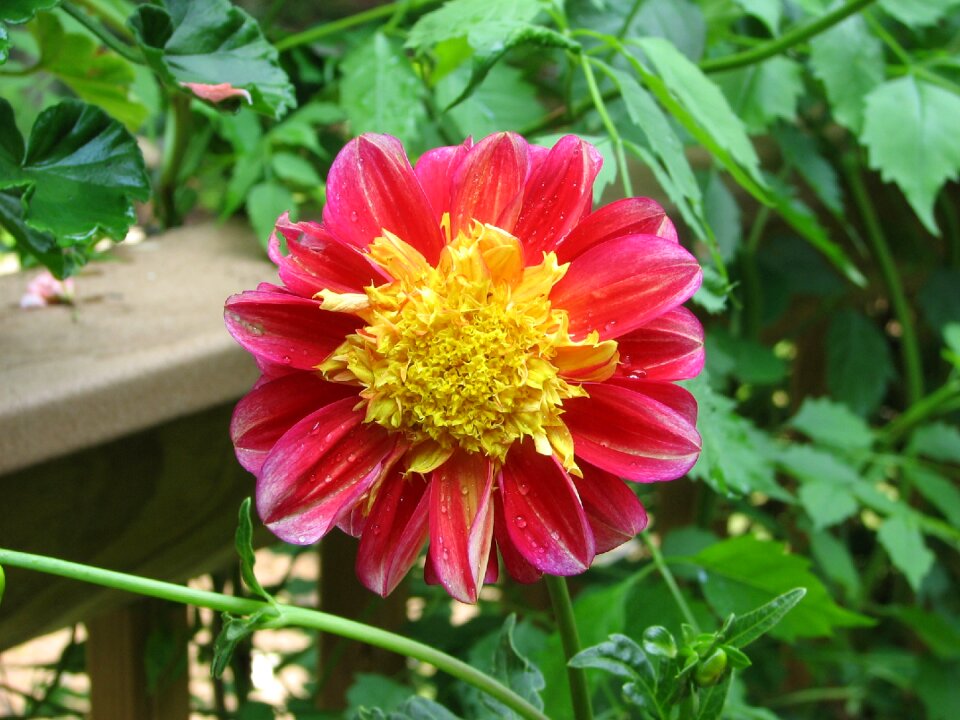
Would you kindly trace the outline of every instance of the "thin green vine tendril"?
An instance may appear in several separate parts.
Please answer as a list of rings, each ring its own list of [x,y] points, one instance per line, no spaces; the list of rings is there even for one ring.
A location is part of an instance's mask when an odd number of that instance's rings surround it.
[[[699,65],[704,72],[710,73],[734,69],[757,63],[779,54],[826,30],[871,4],[875,0],[854,0],[806,24],[795,27],[778,38],[749,50],[724,57],[704,60]]]
[[[250,615],[273,606],[279,613],[278,617],[268,623],[271,628],[296,626],[322,631],[378,647],[431,664],[439,669],[470,684],[506,705],[522,717],[531,720],[549,720],[546,716],[517,694],[491,677],[463,662],[432,647],[381,629],[319,611],[281,604],[272,605],[262,601],[230,596],[43,556],[0,548],[0,563],[147,596],[239,615]]]
[[[127,45],[113,35],[102,25],[96,20],[69,2],[64,2],[59,6],[62,10],[76,20],[100,40],[109,48],[130,62],[143,65],[145,61],[141,54],[135,49]]]
[[[652,541],[649,534],[644,532],[640,536],[651,555],[652,560],[668,587],[686,622],[698,633],[700,632],[699,626],[690,608],[682,594],[671,571],[667,565],[659,548]]]
[[[581,647],[571,600],[565,578],[549,575],[544,576],[549,593],[566,660],[568,661],[580,651]],[[575,720],[592,720],[593,716],[589,689],[584,669],[566,666]]]
[[[591,65],[591,60],[584,54],[580,54],[581,65],[593,103],[613,144],[617,163],[623,189],[626,197],[633,197],[632,185],[626,161],[622,139],[606,108],[604,101],[598,87]]]

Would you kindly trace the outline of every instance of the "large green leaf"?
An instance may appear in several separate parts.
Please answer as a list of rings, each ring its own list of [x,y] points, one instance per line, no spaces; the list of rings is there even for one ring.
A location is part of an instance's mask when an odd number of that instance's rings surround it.
[[[41,13],[31,28],[41,52],[38,67],[55,76],[72,90],[82,99],[103,109],[133,132],[139,129],[147,116],[149,110],[133,95],[132,86],[136,78],[133,66],[115,53],[103,52],[101,48],[88,34],[67,33],[56,16],[48,13]]]
[[[790,421],[790,425],[817,442],[842,449],[868,449],[873,443],[874,439],[872,431],[860,417],[852,413],[847,406],[832,401],[828,398],[811,398],[807,397],[796,414]]]
[[[779,27],[783,10],[783,4],[782,0],[736,0],[737,4],[741,6],[748,14],[752,15],[762,21],[772,35],[778,34]]]
[[[478,139],[501,130],[518,131],[542,117],[544,110],[537,97],[537,89],[524,79],[521,71],[504,63],[497,63],[484,79],[464,101],[447,111],[448,115],[453,118],[462,136],[472,135]],[[468,64],[464,64],[440,80],[435,89],[438,103],[445,107],[455,99],[469,80],[471,72]]]
[[[776,542],[759,540],[750,536],[742,536],[715,544],[689,559],[703,570],[703,589],[714,610],[724,616],[758,607],[797,587],[806,588],[806,596],[770,633],[789,642],[798,637],[814,637],[831,635],[835,627],[870,625],[872,621],[868,618],[840,607],[834,602],[819,579],[808,570],[809,561],[805,558],[787,553],[784,545]]]
[[[917,429],[912,436],[908,449],[912,452],[944,462],[960,463],[960,430],[955,426],[937,422],[926,425]]]
[[[253,109],[277,119],[296,104],[293,88],[278,61],[278,52],[264,37],[257,22],[243,10],[226,0],[206,0],[202,2],[187,0],[163,0],[163,4],[145,4],[138,7],[130,22],[147,62],[159,76],[172,85],[185,83],[218,84],[226,83],[250,93]]]
[[[912,27],[920,27],[934,24],[959,4],[960,0],[880,0],[879,5],[888,13],[905,24]]]
[[[900,188],[924,225],[931,233],[939,234],[933,212],[933,205],[939,191],[948,179],[955,179],[960,171],[960,134],[956,130],[956,118],[960,116],[960,96],[924,80],[908,76],[886,82],[867,95],[862,140],[867,147],[870,166],[879,171],[885,180],[895,182]]]
[[[894,566],[901,570],[915,591],[919,590],[921,583],[934,564],[935,557],[924,542],[922,534],[913,516],[908,512],[904,511],[887,518],[883,523],[877,533],[877,537],[886,550]]]
[[[110,118],[100,109],[75,100],[67,100],[42,112],[36,121],[26,146],[15,124],[11,105],[0,98],[0,189],[22,188],[21,202],[24,222],[33,229],[54,235],[62,246],[103,234],[121,240],[135,219],[132,200],[145,201],[149,196],[149,187],[142,156],[134,138],[116,121]]]
[[[826,345],[827,359],[827,383],[831,396],[845,404],[858,414],[867,416],[874,411],[885,396],[888,384],[895,376],[891,352],[885,337],[871,320],[850,309],[841,311],[834,316],[828,329]]]
[[[777,119],[791,119],[795,116],[797,102],[803,90],[802,69],[799,63],[778,55],[761,63],[732,71],[716,74],[714,78],[739,116],[752,133],[762,133]]]
[[[33,18],[37,12],[53,9],[60,4],[61,0],[5,0],[0,6],[0,21],[7,22],[13,24],[18,24],[27,22]]]
[[[528,26],[541,10],[541,4],[535,0],[451,0],[418,20],[411,30],[406,43],[407,47],[423,50],[445,40],[466,37],[471,47],[480,54],[496,52],[508,36],[521,27]]]
[[[498,638],[498,642],[494,651],[491,674],[503,684],[511,689],[538,709],[543,709],[543,700],[540,695],[545,686],[544,677],[541,671],[517,649],[514,639],[514,630],[516,626],[516,616],[511,614],[505,621]],[[517,717],[515,713],[498,701],[484,695],[482,700],[502,718],[512,718]]]
[[[355,135],[372,131],[394,135],[409,146],[421,138],[426,112],[422,101],[423,85],[413,70],[400,45],[377,32],[365,42],[351,51],[344,60],[341,86],[341,104],[349,120],[351,132]]]
[[[885,70],[883,46],[880,40],[869,31],[862,17],[852,16],[811,40],[810,58],[814,73],[824,84],[836,121],[855,132],[859,132],[863,122],[864,102],[866,95],[883,81]]]

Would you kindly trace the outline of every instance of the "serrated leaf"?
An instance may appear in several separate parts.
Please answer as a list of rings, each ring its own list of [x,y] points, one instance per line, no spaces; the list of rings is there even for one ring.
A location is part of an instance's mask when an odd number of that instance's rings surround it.
[[[250,93],[253,110],[277,119],[296,104],[293,88],[279,63],[277,50],[264,37],[257,22],[243,10],[226,0],[209,0],[199,3],[188,0],[162,0],[162,4],[139,5],[130,22],[148,64],[166,83],[178,87],[185,82],[209,84],[226,83]]]
[[[797,494],[801,504],[812,522],[815,530],[821,530],[837,524],[854,515],[859,510],[859,505],[853,494],[849,489],[830,480],[807,482],[800,487]]]
[[[879,4],[882,9],[901,22],[911,27],[922,27],[934,24],[942,18],[955,7],[960,4],[960,0],[880,0]]]
[[[569,660],[569,665],[578,668],[593,668],[602,670],[628,681],[627,685],[632,685],[636,692],[625,692],[627,699],[642,707],[656,698],[657,674],[642,647],[629,637],[621,634],[614,634],[606,641],[582,651]]]
[[[56,236],[60,245],[87,240],[101,233],[115,239],[122,239],[135,219],[132,200],[147,200],[150,192],[142,156],[134,138],[117,121],[110,118],[100,109],[75,100],[67,100],[42,112],[37,118],[26,146],[15,124],[11,105],[0,97],[0,169],[0,189],[22,188],[22,220],[33,229]]]
[[[88,35],[66,32],[56,16],[42,12],[31,26],[31,30],[41,51],[38,67],[53,75],[71,89],[82,99],[103,109],[111,116],[119,120],[133,133],[140,128],[148,114],[148,109],[133,96],[132,85],[135,80],[135,73],[132,65],[120,56],[102,50]]]
[[[34,18],[35,14],[41,11],[50,10],[54,8],[60,4],[61,0],[5,0],[0,8],[0,21],[16,24],[24,23]]]
[[[803,91],[802,67],[797,62],[781,56],[777,56],[760,63],[736,70],[715,74],[714,78],[728,99],[731,106],[752,133],[763,133],[778,119],[792,119],[796,114],[797,102]]]
[[[296,221],[298,214],[295,200],[290,190],[280,184],[272,182],[265,182],[253,186],[249,191],[246,201],[246,211],[258,239],[262,246],[266,248],[276,223],[277,218],[284,212],[289,212],[291,221]]]
[[[960,430],[955,426],[940,422],[935,422],[920,427],[913,433],[908,448],[909,452],[918,454],[944,462],[960,463]]]
[[[794,445],[788,446],[779,453],[777,460],[784,470],[802,482],[809,483],[825,481],[840,485],[851,486],[858,484],[861,478],[856,468],[834,453],[807,445]]]
[[[22,190],[0,191],[0,224],[13,238],[19,252],[35,259],[45,266],[58,278],[67,277],[86,262],[86,255],[72,247],[60,248],[55,237],[50,234],[38,231],[28,226],[23,218],[23,210],[21,198]]]
[[[904,472],[923,497],[940,511],[954,527],[960,527],[960,490],[950,480],[927,468],[911,462],[904,467]]]
[[[791,610],[802,600],[806,593],[806,588],[794,588],[756,609],[740,616],[736,616],[724,635],[723,642],[738,648],[743,648],[768,632]]]
[[[525,81],[521,71],[502,62],[493,67],[481,83],[467,99],[447,112],[455,122],[461,136],[471,136],[481,138],[502,130],[518,131],[542,117],[544,110],[537,96],[537,88]],[[447,106],[468,80],[471,70],[466,64],[455,69],[440,80],[434,90],[439,104]]]
[[[861,140],[867,148],[870,167],[880,171],[883,179],[897,184],[926,228],[935,235],[939,233],[933,213],[933,206],[937,195],[947,179],[956,179],[960,170],[960,135],[956,131],[954,119],[960,116],[960,96],[924,80],[906,76],[882,84],[867,95]]]
[[[251,500],[248,496],[242,503],[239,510],[238,524],[235,536],[235,546],[240,562],[241,577],[249,590],[269,602],[274,602],[273,598],[262,586],[256,576],[254,568],[256,560],[252,541],[253,537],[253,527],[251,517]]]
[[[835,314],[831,321],[826,337],[827,364],[826,379],[830,395],[846,405],[859,415],[867,416],[877,408],[886,394],[889,383],[896,375],[888,342],[876,325],[854,310],[844,309]]]
[[[814,74],[823,82],[835,120],[855,133],[859,133],[863,123],[865,97],[884,80],[885,62],[882,42],[870,32],[863,18],[855,14],[812,39],[810,59]]]
[[[366,132],[384,133],[396,136],[407,145],[417,142],[426,118],[426,112],[422,101],[423,85],[414,72],[400,45],[379,32],[348,54],[343,63],[343,78],[340,84],[341,105],[349,121],[352,134],[356,135]]]
[[[412,692],[410,688],[388,677],[378,674],[361,672],[355,675],[352,683],[346,693],[346,697],[348,705],[347,711],[358,712],[368,708],[376,708],[388,713],[398,707],[409,698]]]
[[[724,616],[761,605],[794,588],[804,587],[807,591],[804,602],[798,606],[770,631],[774,636],[789,641],[799,637],[831,636],[834,628],[871,625],[871,619],[840,607],[834,602],[819,579],[809,571],[809,559],[787,553],[784,544],[768,541],[762,541],[750,536],[741,536],[715,544],[690,559],[704,570],[702,584],[708,600],[718,614]]]
[[[519,652],[514,642],[513,634],[516,623],[516,616],[512,614],[507,617],[501,630],[496,648],[494,652],[491,673],[495,678],[518,694],[539,710],[543,710],[543,700],[540,693],[545,687],[544,677],[540,670]],[[500,718],[516,718],[516,713],[484,693],[483,700]]]
[[[906,512],[902,512],[885,519],[877,533],[878,539],[887,551],[892,563],[905,575],[914,591],[918,591],[923,580],[934,564],[935,556],[926,546],[921,532],[914,518]]]
[[[741,6],[748,14],[752,15],[762,21],[772,35],[778,34],[783,8],[782,0],[736,0],[737,4]]]
[[[726,309],[730,288],[723,280],[718,271],[713,266],[703,266],[703,283],[692,298],[693,302],[711,314],[719,314]]]
[[[839,214],[843,212],[842,195],[836,171],[820,152],[813,138],[791,125],[785,125],[775,130],[774,134],[787,162],[797,170],[804,179],[809,187],[832,213]]]
[[[851,412],[847,406],[834,402],[827,397],[813,398],[807,397],[803,402],[798,412],[790,420],[788,424],[817,442],[841,449],[868,449],[874,443],[874,436],[868,425],[858,416]]]
[[[445,40],[466,37],[471,47],[482,55],[497,52],[507,37],[520,25],[529,23],[539,14],[541,7],[537,0],[451,0],[439,8],[424,15],[412,27],[406,43],[408,47],[422,50]]]
[[[460,718],[435,701],[419,696],[414,696],[409,698],[388,715],[388,720],[460,720]]]
[[[655,70],[654,74],[642,72],[644,82],[684,126],[715,155],[743,187],[759,198],[766,198],[766,182],[759,168],[759,160],[742,123],[732,110],[719,88],[694,64],[666,40],[650,37],[635,41]]]
[[[851,552],[845,545],[828,532],[823,531],[810,533],[811,550],[814,558],[826,576],[843,587],[849,599],[858,599],[861,592],[861,586],[859,572],[855,566]]]

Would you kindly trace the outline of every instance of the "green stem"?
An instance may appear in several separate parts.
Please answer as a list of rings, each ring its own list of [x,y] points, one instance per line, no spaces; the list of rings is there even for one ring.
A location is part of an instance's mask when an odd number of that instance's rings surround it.
[[[145,64],[141,54],[115,37],[99,22],[69,2],[63,2],[59,7],[65,12],[86,28],[90,32],[101,40],[103,44],[129,61],[136,64]]]
[[[328,36],[337,34],[354,27],[389,17],[398,10],[416,10],[432,5],[439,4],[440,0],[397,0],[397,1],[374,7],[368,10],[326,23],[322,24],[279,40],[275,43],[275,47],[282,52],[292,48],[311,43]]]
[[[580,651],[581,647],[571,600],[565,578],[549,575],[544,576],[549,593],[565,656],[568,661]],[[573,716],[575,720],[591,720],[593,716],[590,695],[585,672],[582,668],[576,668],[567,664],[567,671],[573,708]]]
[[[653,562],[669,589],[686,622],[698,633],[700,632],[699,626],[671,571],[667,565],[659,548],[652,541],[649,534],[644,532],[640,536],[650,553]]]
[[[115,7],[109,4],[109,0],[73,0],[74,4],[85,9],[92,15],[97,16],[102,20],[104,24],[110,28],[118,35],[123,38],[132,42],[134,38],[133,34],[130,29],[126,24],[127,16]]]
[[[886,445],[892,445],[905,435],[912,429],[934,415],[939,414],[945,406],[949,406],[950,402],[960,397],[960,378],[952,377],[944,385],[911,405],[902,414],[892,421],[881,430],[881,441]]]
[[[843,159],[843,166],[854,202],[864,221],[867,237],[887,288],[892,306],[902,329],[900,346],[907,383],[907,400],[910,405],[916,404],[924,395],[922,367],[919,343],[909,306],[904,291],[902,281],[888,244],[880,222],[860,174],[858,158],[849,153]]]
[[[623,146],[623,141],[607,110],[591,66],[591,60],[585,54],[581,54],[581,65],[592,101],[610,138],[613,145],[623,188],[626,197],[633,197],[632,185]]]
[[[159,218],[164,227],[174,227],[182,222],[176,207],[176,192],[190,137],[190,129],[193,120],[190,106],[191,98],[184,93],[172,91],[169,96],[168,124],[165,138],[163,164],[157,195],[157,209]]]
[[[178,603],[197,606],[239,615],[249,615],[271,607],[279,611],[279,616],[270,623],[270,627],[294,626],[313,629],[355,640],[431,664],[439,669],[472,685],[500,701],[522,717],[534,720],[547,720],[546,716],[513,691],[467,664],[432,647],[380,629],[318,611],[281,604],[271,606],[268,602],[225,595],[43,556],[9,550],[0,548],[0,563]]]
[[[749,50],[724,57],[704,60],[699,64],[702,71],[710,73],[734,69],[757,63],[779,54],[826,30],[871,4],[875,0],[853,0],[806,24],[793,28],[779,37]]]

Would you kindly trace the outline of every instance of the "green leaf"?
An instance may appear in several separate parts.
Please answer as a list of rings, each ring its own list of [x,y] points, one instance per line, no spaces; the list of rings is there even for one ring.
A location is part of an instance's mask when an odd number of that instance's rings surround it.
[[[870,166],[880,171],[882,178],[897,184],[926,228],[935,235],[939,233],[933,213],[933,206],[937,195],[947,179],[956,179],[960,168],[960,135],[956,131],[954,118],[960,117],[960,97],[943,88],[912,76],[906,76],[882,84],[867,95],[862,141],[867,148]]]
[[[791,125],[783,125],[774,131],[774,135],[778,142],[787,162],[797,170],[804,179],[809,187],[832,213],[840,215],[843,211],[842,194],[837,174],[834,168],[820,152],[813,138]]]
[[[856,469],[835,454],[806,445],[788,445],[779,455],[777,459],[786,472],[803,482],[812,482],[828,481],[834,484],[850,486],[858,484],[860,480],[860,475]]]
[[[704,189],[703,210],[707,223],[713,231],[722,259],[728,263],[733,260],[737,253],[742,240],[742,226],[740,208],[732,192],[728,189],[719,172],[711,171],[707,176]]]
[[[879,5],[884,10],[899,21],[910,27],[919,27],[928,26],[936,23],[960,3],[960,0],[880,0]]]
[[[908,448],[908,452],[914,453],[944,462],[960,463],[960,430],[955,426],[939,422],[935,422],[920,427],[913,433]]]
[[[730,374],[746,383],[762,385],[773,385],[779,383],[785,379],[787,371],[786,363],[775,355],[772,349],[754,340],[736,337],[724,328],[718,327],[708,334],[706,344],[708,357],[711,353],[722,353],[723,357],[729,364]]]
[[[711,266],[703,266],[703,283],[692,298],[693,302],[701,307],[709,313],[714,315],[723,312],[726,307],[731,288],[725,283],[717,270]]]
[[[0,603],[2,603],[2,599],[5,591],[5,576],[4,571],[2,566],[0,566]]]
[[[776,484],[774,467],[764,451],[771,441],[750,422],[737,414],[732,400],[719,394],[710,387],[707,377],[703,374],[698,378],[685,384],[697,400],[699,408],[698,426],[702,439],[702,452],[690,475],[706,482],[717,492],[724,494],[743,494],[758,491],[780,499],[789,499],[789,495]]]
[[[250,189],[246,202],[246,211],[258,239],[263,247],[266,248],[278,218],[283,212],[289,212],[291,221],[296,221],[298,213],[296,203],[292,194],[285,186],[272,182],[265,182],[255,185]]]
[[[388,677],[372,673],[357,673],[346,694],[348,706],[347,710],[356,712],[363,708],[375,708],[388,712],[392,711],[400,706],[411,696],[412,692],[410,688]]]
[[[719,88],[694,64],[667,41],[659,38],[642,38],[634,42],[643,52],[655,71],[650,73],[632,57],[628,56],[648,87],[683,126],[721,162],[741,185],[759,199],[767,201],[766,182],[760,170],[758,157],[741,121],[732,110]]]
[[[60,248],[55,237],[48,233],[40,232],[28,226],[24,220],[21,197],[24,192],[20,190],[0,191],[0,225],[13,237],[18,251],[37,260],[46,267],[57,277],[62,279],[72,274],[86,262],[87,257],[81,248]]]
[[[642,640],[644,652],[656,657],[662,657],[670,659],[675,658],[677,654],[677,644],[672,634],[664,626],[651,626],[644,631]]]
[[[520,26],[530,23],[540,12],[542,6],[535,0],[451,0],[435,10],[426,14],[417,21],[411,30],[406,43],[407,47],[422,50],[445,40],[465,37],[472,48],[481,54],[497,52],[507,37]]]
[[[235,548],[240,560],[241,576],[248,589],[268,602],[274,602],[273,598],[262,586],[256,576],[254,568],[256,560],[252,541],[253,537],[253,527],[251,517],[251,500],[248,496],[242,503],[239,512],[238,525],[235,536]]]
[[[904,472],[919,492],[946,517],[954,527],[960,527],[960,490],[950,480],[927,468],[915,463],[911,463],[904,466]]]
[[[223,621],[221,630],[214,642],[213,655],[211,662],[211,674],[216,678],[221,677],[238,645],[267,622],[277,616],[277,612],[272,606],[260,610],[248,617],[239,617],[223,612]]]
[[[148,64],[168,84],[178,86],[185,82],[212,84],[226,83],[250,93],[253,107],[257,112],[277,119],[296,104],[293,88],[279,63],[277,51],[264,37],[257,22],[244,11],[227,0],[209,0],[199,3],[188,0],[162,0],[162,4],[139,5],[130,22]]]
[[[1,22],[0,24],[0,64],[5,63],[8,58],[10,45],[9,38],[6,28]]]
[[[952,323],[960,323],[960,293],[956,293],[956,288],[960,286],[960,270],[944,267],[936,267],[926,279],[918,294],[919,303],[928,324],[933,328],[942,332],[946,325]]]
[[[817,442],[841,449],[854,449],[865,450],[870,448],[874,441],[874,436],[868,425],[858,416],[851,412],[846,405],[836,403],[826,397],[816,398],[807,397],[803,402],[797,414],[789,421],[789,425],[798,430]]]
[[[544,677],[540,670],[519,652],[515,644],[513,635],[516,624],[516,616],[512,614],[507,617],[501,630],[496,648],[494,652],[491,674],[539,710],[543,709],[543,700],[540,693],[545,687]],[[483,699],[490,709],[497,713],[497,717],[508,718],[517,717],[516,713],[484,693]]]
[[[735,70],[715,74],[714,78],[728,99],[731,106],[752,133],[763,133],[778,119],[790,120],[795,118],[797,102],[803,91],[803,70],[799,63],[778,55],[761,63]]]
[[[737,648],[743,648],[768,632],[782,620],[784,616],[802,600],[806,593],[806,588],[795,588],[752,611],[740,616],[736,616],[725,632],[722,641]]]
[[[914,631],[937,657],[948,660],[960,658],[960,632],[954,622],[951,622],[940,613],[926,611],[918,607],[906,606],[892,607],[888,606],[887,610]]]
[[[862,591],[859,572],[855,566],[851,552],[845,545],[828,532],[822,531],[810,533],[811,550],[814,558],[827,577],[841,586],[845,591],[847,599],[858,600]]]
[[[453,119],[462,136],[481,138],[502,130],[518,131],[542,117],[544,109],[537,97],[537,88],[525,81],[521,71],[502,62],[493,67],[481,83],[466,100],[449,110],[445,113]],[[443,106],[449,105],[469,78],[470,68],[463,64],[441,79],[435,88],[437,102]]]
[[[829,480],[804,483],[798,491],[798,497],[807,514],[811,519],[815,530],[821,530],[842,522],[855,514],[859,508],[859,504],[850,490]]]
[[[854,310],[844,309],[835,314],[829,326],[826,342],[827,354],[827,386],[831,395],[848,406],[856,413],[863,416],[871,414],[879,405],[886,393],[889,382],[896,377],[888,342],[876,325]]]
[[[110,118],[100,109],[75,100],[67,100],[42,112],[36,120],[26,147],[15,124],[11,106],[0,97],[0,189],[22,188],[23,221],[32,229],[54,235],[62,246],[94,237],[101,233],[115,239],[122,239],[135,219],[132,200],[145,201],[149,196],[149,185],[141,154],[134,138],[116,121]]]
[[[278,152],[273,155],[271,159],[272,168],[279,178],[286,181],[294,186],[312,190],[324,186],[323,181],[311,163],[299,155],[286,152]]]
[[[656,672],[642,647],[629,637],[621,634],[612,634],[606,641],[581,651],[567,663],[574,668],[592,668],[602,670],[628,681],[624,687],[624,696],[635,704],[642,706],[655,701],[657,681]]]
[[[902,512],[885,519],[877,533],[877,537],[886,550],[892,562],[906,577],[914,591],[918,591],[923,580],[934,564],[935,557],[925,544],[921,533],[912,515],[907,512]]]
[[[783,5],[782,0],[736,0],[737,4],[741,6],[748,14],[752,15],[762,21],[772,35],[777,35],[782,15]]]
[[[721,716],[726,698],[730,685],[733,673],[727,672],[720,682],[707,688],[700,690],[699,699],[700,700],[695,720],[718,720]]]
[[[643,0],[624,36],[650,36],[662,38],[670,42],[687,57],[696,62],[702,57],[706,40],[706,25],[701,8],[689,0]],[[619,32],[620,26],[613,28],[614,33]]]
[[[394,135],[409,146],[420,140],[422,127],[426,120],[426,112],[422,101],[423,85],[413,70],[399,43],[392,41],[381,33],[377,33],[348,54],[343,63],[343,78],[341,82],[341,104],[350,123],[351,133],[357,135],[366,132],[376,132]]]
[[[134,68],[129,62],[114,53],[103,52],[101,48],[89,35],[66,32],[56,16],[43,12],[31,26],[31,30],[41,51],[39,67],[58,78],[82,99],[101,108],[124,124],[132,132],[138,130],[146,118],[149,110],[133,95],[132,86],[136,78]]]
[[[923,703],[927,720],[956,720],[960,715],[960,695],[957,691],[957,678],[960,674],[960,662],[947,663],[933,657],[920,659],[920,671],[913,687]]]
[[[413,696],[408,699],[388,715],[388,720],[460,720],[460,718],[438,703],[425,697]]]
[[[855,133],[859,133],[862,126],[866,96],[885,79],[885,62],[882,42],[870,32],[863,18],[858,15],[854,15],[812,39],[810,59],[814,74],[823,82],[835,120]]]
[[[27,22],[33,18],[37,12],[53,9],[60,4],[61,0],[5,0],[0,8],[0,21],[7,22],[13,24],[19,24]]]
[[[691,561],[703,569],[703,588],[707,598],[718,614],[724,616],[764,604],[796,587],[804,587],[807,591],[805,599],[771,631],[773,635],[788,642],[799,637],[814,637],[831,635],[835,627],[863,626],[873,624],[871,619],[837,606],[819,579],[808,570],[809,561],[805,558],[787,553],[784,545],[774,542],[762,541],[750,536],[742,536],[718,543],[694,556]]]

